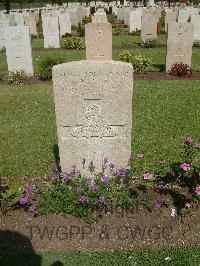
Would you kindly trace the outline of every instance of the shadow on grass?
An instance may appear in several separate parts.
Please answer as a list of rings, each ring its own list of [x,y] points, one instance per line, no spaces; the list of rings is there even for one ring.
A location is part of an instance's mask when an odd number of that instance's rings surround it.
[[[42,258],[40,255],[36,254],[32,246],[32,244],[29,238],[28,237],[18,233],[18,232],[6,230],[0,230],[0,265],[5,266],[42,266]],[[63,266],[63,263],[59,261],[55,261],[54,263],[49,266]]]
[[[164,72],[165,70],[165,64],[152,64],[152,66],[160,70],[158,71],[160,72]]]
[[[59,165],[60,164],[59,149],[58,145],[56,144],[54,144],[53,147],[53,152],[56,164]]]

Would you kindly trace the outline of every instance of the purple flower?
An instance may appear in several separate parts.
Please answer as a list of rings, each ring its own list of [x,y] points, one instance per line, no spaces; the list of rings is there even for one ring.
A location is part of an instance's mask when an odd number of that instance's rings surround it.
[[[194,140],[190,137],[186,137],[184,141],[186,143],[192,143],[193,141]]]
[[[200,193],[200,186],[197,186],[195,190],[195,192],[199,197]]]
[[[59,179],[59,175],[55,174],[52,175],[52,180],[54,181],[58,181]]]
[[[82,202],[88,202],[89,200],[87,196],[86,196],[83,195],[79,197],[79,201]]]
[[[107,168],[108,164],[108,157],[105,157],[104,159],[103,157],[102,170],[105,170]]]
[[[32,185],[28,187],[27,192],[30,193],[30,194],[34,192],[34,187]]]
[[[58,173],[58,168],[56,163],[54,162],[52,163],[51,163],[50,167],[52,172],[54,173]]]
[[[186,163],[184,163],[179,166],[185,171],[189,171],[190,169],[190,164]]]
[[[200,149],[200,143],[199,143],[195,145],[195,147]]]
[[[37,207],[36,205],[32,205],[29,207],[29,211],[33,213],[36,211]]]
[[[126,170],[122,168],[123,169],[119,169],[117,172],[117,176],[120,177],[125,177],[126,175]]]
[[[92,188],[93,188],[94,191],[98,191],[99,189],[99,188],[95,183]]]
[[[27,194],[25,194],[23,198],[21,198],[19,202],[21,206],[22,205],[23,205],[27,203],[29,198],[29,195]]]
[[[66,180],[64,181],[68,181],[67,182],[71,180],[71,175],[67,174],[66,174],[64,178]]]
[[[112,161],[109,165],[110,170],[114,170],[115,166],[115,165]]]
[[[104,195],[100,195],[99,197],[99,201],[100,203],[104,203],[105,201],[105,196]]]
[[[103,183],[108,183],[109,181],[109,177],[107,176],[103,176],[101,180]]]
[[[39,176],[35,176],[34,179],[36,181],[40,180],[42,178]]]
[[[144,158],[144,153],[138,153],[137,156],[137,158]]]
[[[152,174],[151,174],[147,172],[145,174],[144,172],[143,178],[144,176],[144,180],[150,180],[152,178]]]
[[[161,204],[158,202],[156,202],[154,206],[156,209],[160,209],[161,208]]]
[[[87,179],[86,182],[86,186],[91,186],[92,182],[92,180],[91,179]]]

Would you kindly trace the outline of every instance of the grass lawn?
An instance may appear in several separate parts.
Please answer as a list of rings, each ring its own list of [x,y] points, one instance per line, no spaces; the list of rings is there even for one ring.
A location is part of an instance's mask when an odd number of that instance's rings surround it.
[[[57,143],[56,132],[54,107],[52,86],[50,82],[49,83],[31,85],[0,85],[0,121],[1,119],[0,140],[1,151],[0,158],[0,176],[33,175],[45,175],[49,172],[48,167],[54,158],[54,148]],[[136,152],[144,152],[146,156],[151,164],[160,159],[169,159],[177,157],[177,144],[183,136],[191,136],[199,140],[200,125],[199,121],[200,115],[200,104],[199,100],[200,96],[200,81],[183,81],[134,81],[133,104],[133,121],[132,144]]]
[[[194,248],[173,249],[164,251],[155,251],[121,252],[97,252],[65,253],[45,252],[33,254],[27,253],[14,253],[0,254],[0,264],[4,266],[9,266],[13,265],[18,266],[41,266],[59,265],[62,266],[87,266],[91,265],[100,266],[104,266],[111,265],[116,266],[121,265],[126,266],[130,265],[135,266],[152,266],[169,265],[178,266],[182,265],[186,266],[196,266],[200,265],[200,247]]]

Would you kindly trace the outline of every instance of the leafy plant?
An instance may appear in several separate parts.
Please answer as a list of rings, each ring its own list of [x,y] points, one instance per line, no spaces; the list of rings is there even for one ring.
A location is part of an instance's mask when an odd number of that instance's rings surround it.
[[[119,24],[118,23],[114,29],[114,34],[117,35],[121,35],[123,30],[123,26]]]
[[[124,51],[119,54],[119,56],[120,60],[124,62],[131,63],[132,59],[132,57],[131,53],[127,50]]]
[[[119,56],[121,61],[129,63],[131,63],[133,66],[134,71],[138,73],[145,72],[147,68],[151,62],[151,60],[147,57],[141,54],[134,56],[133,57],[129,51],[123,51]]]
[[[77,38],[67,38],[69,39],[65,39],[64,42],[64,48],[66,49],[70,49],[81,50],[85,48],[85,44],[84,43],[81,39]]]
[[[60,64],[64,62],[64,58],[60,57],[61,56],[57,56],[53,55],[55,56],[50,56],[43,58],[39,59],[38,64],[38,68],[37,73],[38,77],[42,79],[47,80],[52,78],[52,67],[55,65]]]
[[[174,76],[183,77],[187,77],[187,78],[192,76],[192,69],[186,64],[180,63],[177,63],[173,64],[169,73],[170,75]]]
[[[141,46],[144,48],[154,48],[159,46],[161,44],[156,40],[148,40],[141,42]]]
[[[141,30],[137,29],[136,30],[131,32],[131,35],[136,36],[140,36],[141,34]]]
[[[79,22],[76,30],[77,32],[77,36],[81,37],[85,36],[85,29],[84,25],[83,25]]]
[[[135,56],[132,59],[132,64],[135,72],[140,73],[145,72],[149,65],[150,65],[151,61],[149,58],[144,55],[140,54]]]
[[[200,48],[200,41],[196,41],[193,43],[193,47],[198,48]]]
[[[23,84],[23,83],[27,78],[27,76],[24,70],[19,70],[15,71],[9,71],[4,77],[3,81],[9,84]]]
[[[92,22],[92,20],[91,16],[85,16],[82,20],[82,24],[84,25]]]
[[[12,181],[10,185],[2,186],[2,184],[1,183],[0,190],[0,200],[1,212],[4,214],[6,214],[10,209],[13,206],[19,201],[22,196],[23,195],[19,192],[20,184],[19,179],[16,178],[16,179]]]

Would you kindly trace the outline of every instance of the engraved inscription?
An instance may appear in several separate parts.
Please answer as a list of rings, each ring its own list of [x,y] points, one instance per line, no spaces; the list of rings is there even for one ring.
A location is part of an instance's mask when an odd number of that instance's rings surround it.
[[[123,138],[127,137],[127,125],[106,125],[104,121],[103,120],[103,112],[102,108],[101,99],[86,99],[84,100],[85,106],[85,112],[86,123],[81,125],[71,126],[62,126],[62,135],[63,139],[70,139],[77,138],[75,139],[90,138]]]

